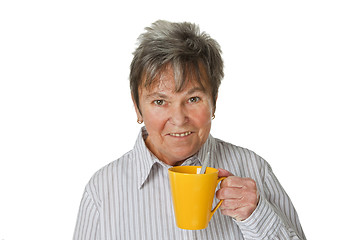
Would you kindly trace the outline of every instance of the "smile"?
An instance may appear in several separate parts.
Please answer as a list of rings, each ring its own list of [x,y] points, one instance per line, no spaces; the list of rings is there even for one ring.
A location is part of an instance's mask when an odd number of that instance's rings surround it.
[[[179,133],[171,133],[168,135],[172,136],[177,137],[182,137],[187,136],[191,134],[190,130],[189,132]]]

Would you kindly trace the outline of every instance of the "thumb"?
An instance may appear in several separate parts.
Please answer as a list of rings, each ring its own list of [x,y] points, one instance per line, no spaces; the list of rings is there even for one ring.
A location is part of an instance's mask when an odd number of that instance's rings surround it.
[[[234,176],[232,173],[224,169],[218,168],[219,172],[218,173],[218,177],[223,177]]]

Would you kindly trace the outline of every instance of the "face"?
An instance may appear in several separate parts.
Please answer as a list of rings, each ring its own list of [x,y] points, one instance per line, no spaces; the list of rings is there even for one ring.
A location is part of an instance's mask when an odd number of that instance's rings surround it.
[[[149,135],[145,141],[148,148],[158,159],[170,165],[177,165],[187,158],[195,154],[205,142],[209,135],[211,127],[211,120],[214,109],[212,98],[210,94],[210,90],[203,89],[200,84],[195,81],[190,81],[181,92],[175,92],[175,86],[172,68],[164,71],[156,82],[148,88],[142,87],[139,88],[139,99],[140,111],[136,108],[138,119],[143,120]]]

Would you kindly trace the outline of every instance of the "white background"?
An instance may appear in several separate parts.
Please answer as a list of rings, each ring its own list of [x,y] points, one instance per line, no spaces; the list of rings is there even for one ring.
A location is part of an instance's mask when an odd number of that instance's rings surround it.
[[[119,157],[132,148],[139,130],[131,100],[128,81],[129,67],[137,37],[146,26],[158,19],[195,22],[221,44],[225,66],[225,77],[220,89],[216,115],[212,130],[213,136],[253,150],[268,161],[293,201],[308,239],[355,239],[359,225],[359,164],[359,122],[360,38],[360,8],[356,1],[233,1],[152,1],[92,1],[66,0],[60,1],[34,0],[30,1],[4,0],[0,2],[0,230],[0,239],[9,240],[35,239],[40,240],[71,239],[83,190],[88,180],[96,170]]]

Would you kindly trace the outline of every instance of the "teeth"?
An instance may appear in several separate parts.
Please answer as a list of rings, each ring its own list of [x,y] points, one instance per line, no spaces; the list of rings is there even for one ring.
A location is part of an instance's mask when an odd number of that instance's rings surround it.
[[[171,136],[180,137],[182,137],[187,136],[191,134],[191,132],[187,132],[183,133],[170,133]]]

